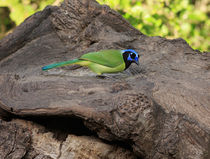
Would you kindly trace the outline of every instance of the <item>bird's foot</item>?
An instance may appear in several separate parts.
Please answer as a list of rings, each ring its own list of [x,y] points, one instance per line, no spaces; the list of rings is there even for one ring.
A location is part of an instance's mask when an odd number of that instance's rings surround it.
[[[104,79],[108,77],[104,75],[96,75],[97,78]]]

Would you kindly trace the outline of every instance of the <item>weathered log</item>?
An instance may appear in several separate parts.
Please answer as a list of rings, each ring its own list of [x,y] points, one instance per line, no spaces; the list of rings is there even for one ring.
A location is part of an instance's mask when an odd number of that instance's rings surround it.
[[[54,128],[54,132],[50,131],[48,121],[48,127],[44,127],[38,124],[28,121],[17,119],[13,119],[11,122],[7,122],[0,120],[0,159],[10,159],[8,158],[16,159],[51,159],[58,158],[62,159],[71,158],[81,158],[85,159],[94,158],[114,158],[125,159],[129,158],[132,159],[136,159],[136,156],[130,151],[116,145],[111,145],[100,140],[92,136],[78,136],[71,134],[64,134],[64,132]],[[63,135],[66,137],[60,137],[55,135],[55,130],[60,131],[58,135]]]
[[[182,39],[169,40],[161,37],[147,37],[134,28],[116,12],[104,5],[100,5],[93,0],[67,0],[59,7],[48,7],[25,20],[14,32],[0,41],[0,105],[1,109],[18,117],[34,118],[55,116],[59,118],[63,116],[79,118],[91,130],[101,138],[111,142],[116,141],[130,145],[136,155],[146,158],[210,158],[210,54],[195,51]],[[100,79],[86,69],[80,68],[74,70],[70,67],[59,68],[45,72],[40,69],[44,65],[78,57],[84,53],[108,48],[122,49],[131,48],[140,53],[140,67],[132,66],[127,72],[109,75],[104,79]]]
[[[22,158],[27,153],[31,141],[30,134],[26,129],[21,127],[14,123],[6,122],[5,122],[0,119],[0,157],[1,159],[16,158]]]

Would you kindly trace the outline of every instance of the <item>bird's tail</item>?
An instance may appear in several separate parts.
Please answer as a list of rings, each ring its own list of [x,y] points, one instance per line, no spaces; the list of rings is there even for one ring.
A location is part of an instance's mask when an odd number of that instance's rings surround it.
[[[75,64],[81,60],[75,59],[74,60],[66,61],[52,64],[42,67],[42,70],[48,70],[54,68],[68,65]]]

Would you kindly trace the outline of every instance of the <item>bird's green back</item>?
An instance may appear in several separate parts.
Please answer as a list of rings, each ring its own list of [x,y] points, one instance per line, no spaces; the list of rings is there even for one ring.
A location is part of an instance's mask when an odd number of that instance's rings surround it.
[[[109,67],[112,67],[113,68],[118,66],[124,63],[123,56],[121,50],[101,50],[103,51],[95,52],[91,52],[83,55],[78,59],[82,60],[86,60],[99,64]]]

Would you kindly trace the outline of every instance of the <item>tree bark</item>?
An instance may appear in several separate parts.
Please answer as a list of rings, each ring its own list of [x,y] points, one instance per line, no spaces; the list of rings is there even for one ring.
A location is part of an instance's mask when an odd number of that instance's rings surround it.
[[[79,126],[88,128],[100,138],[111,143],[119,143],[130,147],[135,155],[144,158],[190,158],[194,159],[210,157],[210,54],[194,51],[182,38],[170,40],[160,37],[148,37],[131,26],[122,16],[105,5],[99,5],[95,0],[67,0],[59,7],[50,6],[28,18],[10,34],[0,41],[0,107],[6,116],[22,118],[35,121],[44,117],[46,121],[50,121],[50,117],[62,118],[67,117],[73,120],[82,120]],[[140,67],[133,65],[125,72],[106,76],[105,80],[98,78],[88,70],[84,68],[74,69],[70,67],[57,68],[46,72],[41,71],[42,66],[52,63],[76,58],[88,52],[111,48],[118,49],[135,49],[140,55]],[[60,127],[69,127],[66,122]]]

